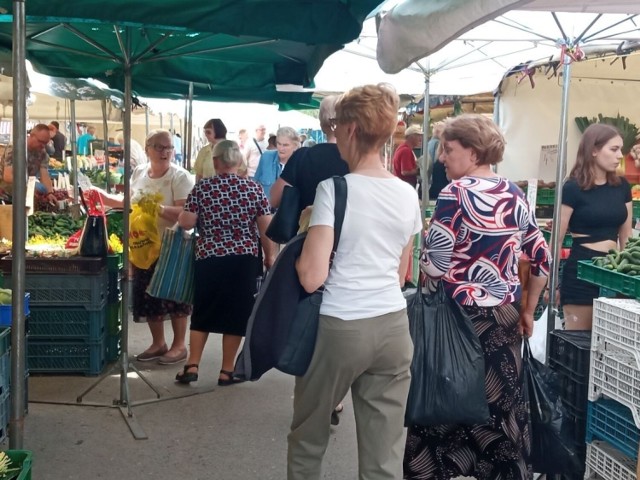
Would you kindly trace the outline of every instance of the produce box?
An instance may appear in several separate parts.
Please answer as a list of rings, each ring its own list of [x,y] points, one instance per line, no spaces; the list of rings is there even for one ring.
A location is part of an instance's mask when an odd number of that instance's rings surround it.
[[[640,200],[633,200],[632,203],[632,211],[633,219],[636,220],[640,218]]]
[[[18,468],[19,472],[18,476],[14,477],[13,480],[31,480],[32,451],[20,450],[6,450],[4,453],[10,458],[11,462],[10,468]]]
[[[588,411],[586,440],[589,442],[596,440],[606,441],[632,459],[637,461],[638,457],[638,448],[640,441],[640,430],[635,426],[632,412],[629,408],[613,400],[607,399],[602,399],[595,402],[589,402]]]
[[[96,274],[101,272],[106,266],[106,259],[102,257],[90,257],[75,256],[63,258],[25,258],[25,272],[37,274]],[[5,256],[0,261],[0,271],[6,276],[12,272],[12,256]],[[5,284],[8,284],[9,279],[5,279]]]
[[[577,277],[580,279],[633,298],[640,299],[640,277],[631,276],[601,267],[595,266],[591,260],[583,260],[578,262],[578,266]]]
[[[27,355],[28,368],[30,372],[43,373],[78,373],[86,375],[99,375],[103,370],[106,364],[107,342],[107,334],[98,341],[89,343],[82,341],[60,341],[30,340]]]
[[[537,190],[536,205],[554,205],[555,197],[555,192],[556,192],[555,188],[540,188]]]
[[[12,323],[12,307],[11,303],[6,305],[0,305],[0,327],[10,327]],[[30,293],[25,293],[24,306],[24,316],[27,317],[30,313],[29,305],[30,297]]]
[[[587,444],[587,451],[585,479],[628,480],[638,480],[635,473],[636,467],[635,462],[607,443],[599,441],[595,441]]]
[[[565,248],[571,248],[572,246],[572,238],[570,233],[566,233],[564,238],[563,240],[562,247]],[[547,243],[550,243],[551,239],[552,232],[549,230],[545,229],[541,229],[541,231]]]

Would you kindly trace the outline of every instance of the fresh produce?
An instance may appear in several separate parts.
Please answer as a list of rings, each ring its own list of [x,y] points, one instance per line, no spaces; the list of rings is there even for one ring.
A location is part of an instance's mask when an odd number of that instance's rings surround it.
[[[64,214],[59,214],[48,212],[35,212],[33,215],[28,217],[28,229],[30,238],[37,235],[46,236],[57,234],[63,237],[69,237],[84,225],[84,219],[74,220],[71,216]]]
[[[115,234],[118,238],[122,240],[124,235],[124,226],[123,215],[121,211],[109,211],[106,216],[107,220],[107,231],[110,235]]]
[[[116,254],[123,253],[123,244],[119,237],[115,234],[111,233],[108,238],[109,252],[112,253]]]
[[[625,248],[621,251],[612,248],[605,257],[594,257],[593,260],[594,265],[603,268],[632,276],[640,276],[640,238],[630,238]]]
[[[12,291],[13,290],[9,289],[0,288],[0,305],[10,305],[12,302]]]
[[[640,185],[635,185],[631,187],[632,199],[635,200],[640,200]]]

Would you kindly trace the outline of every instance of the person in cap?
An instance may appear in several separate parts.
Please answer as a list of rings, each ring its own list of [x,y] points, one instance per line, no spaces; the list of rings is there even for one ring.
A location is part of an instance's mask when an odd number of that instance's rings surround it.
[[[422,141],[423,133],[419,126],[409,126],[405,132],[405,141],[395,151],[393,159],[393,171],[394,175],[416,188],[419,173],[419,169],[414,150],[422,145]]]

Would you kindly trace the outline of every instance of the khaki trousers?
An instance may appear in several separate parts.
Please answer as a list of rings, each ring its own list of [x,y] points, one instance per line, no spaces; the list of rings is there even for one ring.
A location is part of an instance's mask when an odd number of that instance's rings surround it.
[[[407,313],[403,310],[368,319],[346,321],[333,317],[321,315],[315,351],[308,371],[303,377],[296,377],[294,396],[294,413],[288,441],[288,480],[319,480],[321,476],[321,464],[330,437],[330,419],[333,409],[346,395],[351,387],[356,426],[360,480],[397,480],[402,478],[402,462],[405,443],[404,416],[410,382],[410,366],[414,348],[409,333]]]

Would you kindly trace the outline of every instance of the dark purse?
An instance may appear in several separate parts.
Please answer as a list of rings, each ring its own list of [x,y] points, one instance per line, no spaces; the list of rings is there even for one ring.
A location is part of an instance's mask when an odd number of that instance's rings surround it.
[[[297,234],[300,212],[300,193],[297,187],[289,185],[284,187],[281,199],[280,205],[276,211],[266,231],[267,237],[277,243],[282,244],[286,243]]]
[[[319,312],[322,301],[323,291],[322,287],[311,294],[304,294],[297,304],[295,315],[290,325],[285,345],[275,367],[285,373],[297,376],[303,376],[309,367],[315,349],[319,320]],[[333,261],[340,237],[346,208],[347,192],[347,185],[344,177],[333,177],[335,192],[335,199],[334,212],[335,216],[334,231],[334,239],[331,257]]]

